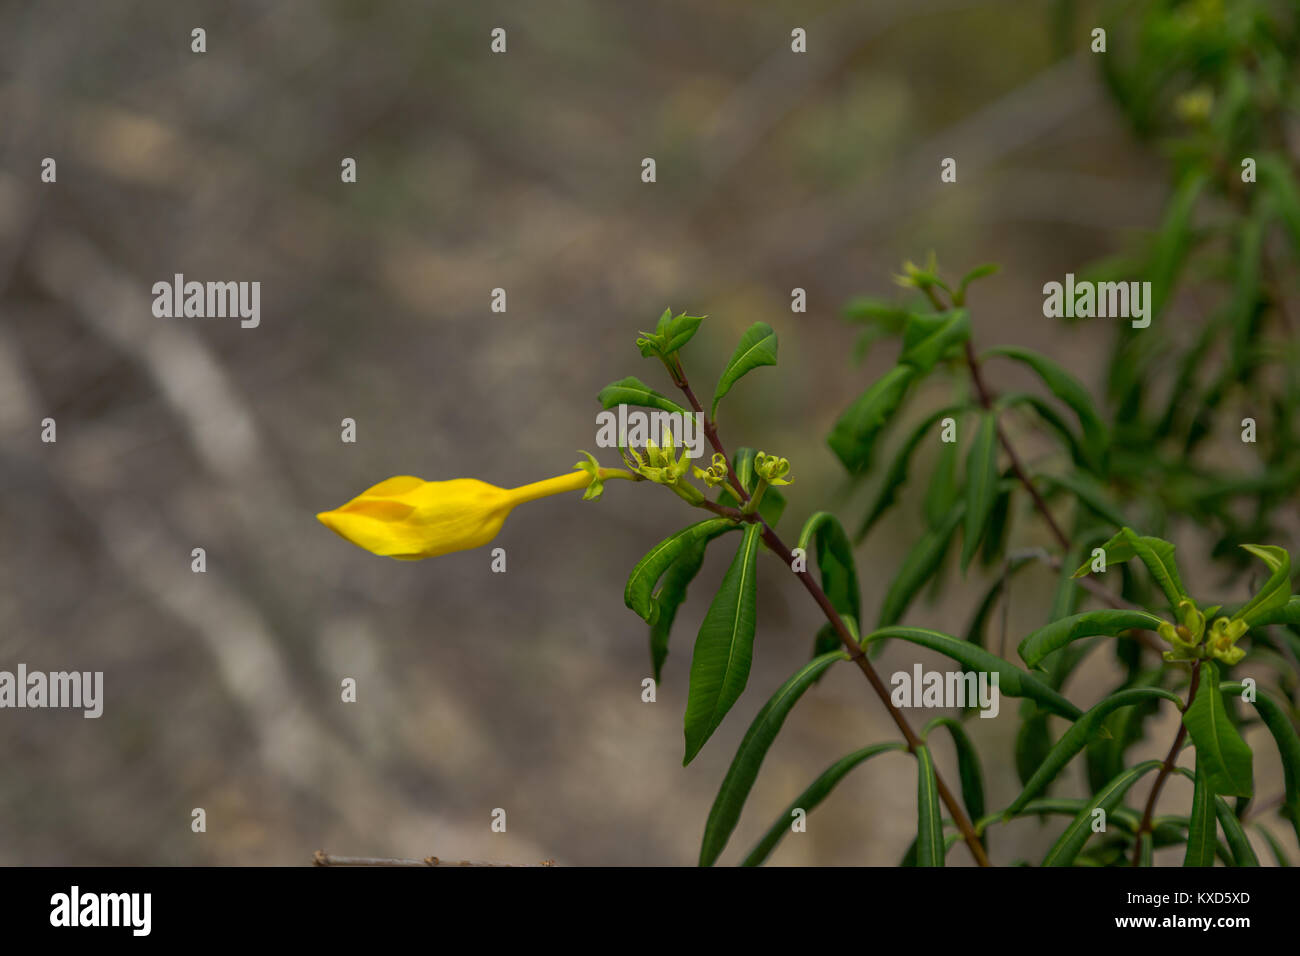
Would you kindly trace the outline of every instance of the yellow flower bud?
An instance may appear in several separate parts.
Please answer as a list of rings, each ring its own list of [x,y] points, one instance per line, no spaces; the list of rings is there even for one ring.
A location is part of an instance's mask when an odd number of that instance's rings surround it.
[[[579,470],[562,476],[508,490],[474,479],[427,481],[411,476],[392,477],[372,487],[339,508],[316,515],[321,522],[347,540],[375,554],[405,560],[415,560],[479,547],[491,541],[515,506],[534,499],[586,488],[594,478],[589,471]]]

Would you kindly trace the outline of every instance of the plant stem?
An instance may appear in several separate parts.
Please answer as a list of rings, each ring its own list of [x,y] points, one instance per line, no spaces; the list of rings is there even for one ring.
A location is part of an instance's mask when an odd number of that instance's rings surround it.
[[[807,570],[794,572],[818,605],[853,660],[862,672],[900,730],[910,752],[914,754],[923,743],[901,712],[892,702],[889,691],[819,583]],[[971,822],[961,805],[936,768],[935,773],[937,791],[979,866],[991,865]],[[748,519],[757,521],[763,525],[762,537],[770,550],[784,561],[787,567],[793,568],[795,556],[770,526],[756,512]],[[704,415],[704,410],[690,386],[679,361],[674,377],[675,382],[682,390],[695,412]],[[704,432],[712,448],[730,462],[730,458],[720,440],[715,423],[704,416]],[[750,497],[731,468],[728,475],[730,483],[741,503],[747,503]]]
[[[1132,866],[1139,866],[1141,858],[1141,838],[1144,833],[1152,831],[1152,820],[1160,793],[1166,779],[1173,771],[1187,735],[1187,726],[1181,719],[1179,728],[1172,745],[1160,769],[1150,792],[1140,824],[1135,834],[1135,845]],[[1184,713],[1195,697],[1199,683],[1201,660],[1193,661],[1187,703],[1180,708]]]

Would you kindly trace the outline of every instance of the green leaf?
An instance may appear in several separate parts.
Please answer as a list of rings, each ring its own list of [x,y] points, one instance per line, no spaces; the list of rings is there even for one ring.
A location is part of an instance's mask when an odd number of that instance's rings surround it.
[[[1217,816],[1232,854],[1236,867],[1259,867],[1259,861],[1242,827],[1239,819],[1225,800],[1216,794],[1214,801]]]
[[[1203,764],[1198,759],[1196,768],[1192,808],[1183,867],[1213,867],[1218,835],[1215,808],[1216,796],[1206,774]]]
[[[1016,572],[1036,560],[1032,557],[1021,556],[1008,559],[997,580],[985,593],[972,617],[966,633],[966,642],[983,648],[986,644],[985,633],[988,618],[997,599],[1007,585],[1008,580]]]
[[[1244,544],[1242,548],[1265,562],[1272,574],[1261,590],[1243,607],[1234,614],[1233,619],[1245,621],[1248,626],[1252,626],[1261,620],[1266,619],[1270,613],[1286,606],[1291,596],[1290,561],[1289,553],[1281,547]]]
[[[1253,705],[1274,739],[1282,764],[1285,788],[1282,812],[1292,823],[1300,841],[1300,737],[1291,721],[1287,708],[1271,695],[1256,689]],[[1246,686],[1239,683],[1227,683],[1220,686],[1221,694],[1241,696]]]
[[[807,663],[781,686],[761,709],[746,733],[722,783],[707,820],[700,853],[699,866],[711,866],[719,857],[738,821],[743,807],[767,752],[793,706],[824,670],[837,661],[847,660],[848,656],[842,649],[819,657]]]
[[[940,313],[910,315],[904,329],[903,349],[898,362],[914,367],[922,375],[928,374],[949,350],[968,341],[970,336],[969,314],[962,308]]]
[[[1275,835],[1260,823],[1256,822],[1251,825],[1263,838],[1268,845],[1276,861],[1277,866],[1285,868],[1291,866],[1287,853]]]
[[[686,748],[683,764],[689,764],[743,692],[750,670],[756,623],[756,559],[762,528],[757,522],[746,525],[744,538],[702,623],[695,646],[691,666],[687,708],[684,722]]]
[[[792,817],[795,810],[802,809],[807,815],[825,799],[842,778],[859,765],[876,755],[892,751],[906,751],[906,746],[899,741],[868,746],[846,756],[828,767],[816,780],[788,805],[784,812],[779,816],[743,862],[742,866],[759,866],[769,857],[785,834],[790,831]]]
[[[1047,786],[1065,767],[1099,732],[1105,717],[1119,708],[1135,705],[1145,700],[1163,698],[1179,704],[1181,699],[1172,692],[1158,688],[1133,688],[1120,691],[1100,701],[1076,720],[1051,749],[1026,784],[1023,791],[1003,814],[1008,816],[1018,813],[1033,799],[1043,792]]]
[[[659,409],[672,413],[691,415],[689,411],[649,387],[634,376],[630,376],[611,384],[602,389],[597,396],[603,408],[610,409],[622,404]]]
[[[931,478],[927,488],[923,504],[923,511],[927,527],[934,528],[942,524],[958,499],[960,487],[958,477],[958,442],[941,442],[939,451],[931,473]]]
[[[1018,652],[1022,659],[1031,668],[1039,665],[1048,654],[1080,639],[1097,636],[1115,636],[1128,629],[1139,628],[1154,630],[1163,622],[1161,618],[1146,611],[1122,609],[1100,609],[1079,613],[1051,623],[1031,633],[1019,643]]]
[[[1031,780],[1034,773],[1050,751],[1049,714],[1029,701],[1024,701],[1020,710],[1021,721],[1015,741],[1014,758],[1018,778],[1023,786]]]
[[[1209,178],[1203,171],[1198,170],[1183,177],[1167,206],[1167,212],[1152,246],[1149,270],[1152,291],[1150,308],[1152,320],[1161,314],[1192,244],[1192,217],[1198,200]]]
[[[1144,867],[1150,867],[1153,865],[1154,843],[1154,839],[1151,831],[1145,831],[1139,834],[1139,866]]]
[[[960,281],[959,287],[953,301],[959,305],[963,304],[968,286],[973,282],[979,279],[996,274],[1000,269],[1000,265],[993,263],[978,266],[969,271]]]
[[[1021,405],[1028,405],[1043,422],[1059,436],[1069,453],[1073,462],[1081,468],[1091,469],[1092,465],[1085,456],[1081,441],[1072,428],[1050,403],[1036,394],[1025,392],[1001,394],[996,403],[997,409],[1011,409]]]
[[[665,340],[664,353],[670,354],[679,350],[693,337],[705,317],[690,316],[683,313],[672,319],[666,325],[664,332]]]
[[[702,521],[678,532],[655,545],[638,563],[630,574],[625,590],[625,603],[648,623],[653,624],[661,610],[651,594],[671,565],[688,549],[700,541],[706,541],[738,526],[724,517]]]
[[[757,367],[777,364],[777,337],[772,328],[764,322],[756,322],[743,335],[735,351],[723,371],[716,386],[710,418],[716,419],[718,405],[738,379]]]
[[[1256,627],[1277,624],[1284,624],[1294,628],[1300,628],[1300,596],[1293,596],[1287,603],[1257,615],[1251,626]]]
[[[879,379],[842,413],[835,423],[827,439],[829,446],[850,472],[864,471],[869,465],[877,438],[900,404],[915,375],[915,369],[906,365],[897,365]]]
[[[895,501],[898,489],[905,483],[912,454],[937,422],[946,417],[956,416],[967,406],[953,405],[942,409],[926,417],[908,436],[898,450],[883,480],[874,503],[855,534],[855,541],[861,541],[877,521]]]
[[[1084,805],[1044,858],[1042,866],[1070,866],[1092,834],[1093,811],[1100,808],[1109,816],[1120,804],[1125,794],[1139,778],[1163,765],[1161,760],[1150,760],[1125,770],[1110,781]]]
[[[879,618],[879,627],[888,627],[899,620],[915,596],[940,566],[951,538],[964,513],[964,503],[954,507],[941,525],[925,533],[904,559],[883,600]]]
[[[1124,526],[1127,520],[1117,506],[1109,498],[1108,494],[1100,484],[1080,471],[1073,474],[1049,475],[1041,476],[1044,481],[1071,494],[1081,503],[1107,522],[1117,527]]]
[[[670,633],[678,609],[685,599],[687,589],[696,576],[703,562],[709,540],[731,529],[719,528],[716,532],[693,540],[669,566],[653,598],[657,610],[650,628],[650,642],[653,673],[656,684],[661,680],[662,667],[667,656]]]
[[[1272,152],[1257,158],[1257,169],[1258,179],[1261,185],[1266,185],[1283,222],[1290,236],[1291,244],[1295,249],[1300,250],[1300,198],[1290,170],[1290,163],[1284,158]]]
[[[800,535],[798,545],[806,554],[813,553],[810,544],[814,546],[823,589],[837,611],[856,619],[860,618],[860,591],[852,546],[838,518],[828,512],[817,512],[808,519]]]
[[[1183,715],[1183,721],[1196,747],[1198,766],[1202,761],[1215,794],[1249,797],[1253,794],[1252,771],[1252,752],[1230,721],[1220,692],[1218,669],[1213,661],[1205,660],[1200,664],[1200,680],[1196,694]]]
[[[1062,367],[1047,357],[1027,349],[1007,346],[990,350],[985,356],[1001,356],[1024,364],[1035,372],[1055,397],[1071,408],[1079,420],[1082,429],[1084,451],[1095,470],[1104,470],[1110,442],[1109,433],[1094,404],[1088,390]]]
[[[916,866],[939,867],[944,866],[945,848],[942,823],[942,815],[938,795],[935,771],[931,754],[927,746],[919,745],[915,751],[918,763],[918,829]]]
[[[1171,543],[1160,538],[1139,536],[1130,528],[1122,527],[1119,532],[1104,545],[1107,569],[1112,564],[1126,562],[1136,556],[1143,562],[1166,596],[1171,608],[1177,608],[1179,601],[1188,597],[1180,578],[1174,555],[1175,549]],[[1081,577],[1090,572],[1090,560],[1076,570],[1075,577]]]
[[[975,553],[987,527],[997,493],[998,484],[997,455],[998,440],[996,420],[993,414],[985,414],[982,419],[974,441],[969,449],[966,465],[966,498],[965,523],[961,562],[961,566],[964,572]]]
[[[929,723],[923,733],[923,738],[928,739],[929,732],[939,726],[945,727],[951,734],[956,752],[963,803],[971,820],[982,818],[986,810],[982,770],[977,750],[962,724],[953,717],[939,717]]]
[[[969,670],[998,675],[1000,693],[1006,696],[1032,699],[1051,712],[1072,721],[1082,716],[1082,711],[1041,680],[987,651],[944,633],[920,628],[892,626],[879,629],[867,635],[862,642],[864,648],[877,641],[898,638],[936,651],[964,665]]]

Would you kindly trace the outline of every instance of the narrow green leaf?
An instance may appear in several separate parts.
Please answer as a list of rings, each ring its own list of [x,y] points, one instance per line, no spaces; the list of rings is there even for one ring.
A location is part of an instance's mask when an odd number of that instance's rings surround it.
[[[1070,426],[1049,402],[1034,393],[1022,392],[1001,394],[995,403],[998,409],[1011,409],[1021,405],[1027,405],[1035,412],[1038,418],[1060,437],[1071,457],[1072,462],[1079,467],[1091,470],[1093,466],[1085,454],[1081,440]]]
[[[651,593],[669,568],[686,550],[702,540],[710,540],[720,534],[738,526],[727,519],[717,518],[702,521],[674,534],[655,545],[638,563],[630,574],[625,590],[625,603],[648,623],[654,624],[660,610]]]
[[[1153,865],[1154,843],[1153,833],[1144,830],[1139,836],[1139,867],[1150,867]]]
[[[716,386],[710,417],[716,419],[718,405],[739,378],[758,367],[777,364],[777,337],[772,328],[764,322],[756,322],[744,333],[736,349],[723,371]]]
[[[744,690],[750,670],[756,623],[756,559],[762,528],[757,522],[746,526],[744,538],[702,623],[695,646],[691,666],[687,708],[684,722],[686,749],[683,764],[688,764],[700,750]]]
[[[911,315],[904,328],[903,350],[899,359],[899,363],[913,366],[922,375],[929,373],[950,349],[967,341],[970,335],[970,321],[967,311],[961,308],[939,313]]]
[[[1182,177],[1166,207],[1166,214],[1152,246],[1149,270],[1151,285],[1151,318],[1156,318],[1161,314],[1192,245],[1192,218],[1199,198],[1210,178],[1201,167]]]
[[[1214,800],[1216,813],[1233,857],[1235,865],[1239,867],[1259,867],[1259,861],[1243,829],[1240,821],[1227,802],[1220,796],[1216,795]]]
[[[1004,815],[1014,815],[1045,790],[1047,786],[1101,729],[1102,723],[1108,715],[1119,708],[1131,706],[1150,699],[1163,698],[1179,704],[1181,699],[1172,692],[1159,688],[1134,688],[1120,691],[1100,701],[1076,720],[1051,749],[1026,784],[1024,790],[1006,810]]]
[[[947,518],[941,525],[925,533],[905,557],[883,600],[879,618],[879,626],[888,627],[899,620],[915,596],[940,566],[954,532],[963,515],[965,508],[964,503],[960,503],[952,509]]]
[[[1035,372],[1054,396],[1068,406],[1077,416],[1083,432],[1083,444],[1085,452],[1095,469],[1103,470],[1108,452],[1110,440],[1108,431],[1093,402],[1088,390],[1075,378],[1058,364],[1047,357],[1027,349],[1007,346],[990,350],[985,356],[1001,356],[1024,364]]]
[[[1259,822],[1252,823],[1252,828],[1261,835],[1270,848],[1278,867],[1286,868],[1292,866],[1287,853],[1278,839],[1271,831]]]
[[[1195,776],[1193,802],[1187,839],[1187,844],[1183,867],[1213,867],[1218,833],[1215,808],[1216,797],[1202,763],[1198,760]]]
[[[1048,654],[1082,638],[1097,636],[1116,636],[1126,630],[1134,628],[1156,629],[1163,619],[1146,611],[1122,609],[1099,609],[1076,614],[1051,623],[1031,633],[1021,641],[1017,651],[1028,667],[1037,667]]]
[[[942,822],[934,765],[929,749],[921,744],[915,751],[918,763],[918,808],[917,865],[924,867],[940,867],[944,865],[945,849]]]
[[[1220,692],[1218,669],[1213,661],[1206,660],[1201,663],[1199,684],[1195,697],[1184,712],[1183,721],[1196,747],[1198,765],[1203,762],[1214,793],[1247,797],[1253,794],[1252,771],[1252,752],[1230,721]]]
[[[1120,804],[1125,794],[1139,778],[1163,765],[1161,760],[1149,760],[1126,770],[1114,778],[1085,804],[1045,856],[1042,866],[1070,866],[1092,834],[1093,814],[1099,807],[1109,816]]]
[[[969,271],[961,280],[954,301],[959,305],[964,302],[967,289],[970,284],[979,279],[996,274],[1001,268],[996,262],[978,266]]]
[[[1108,493],[1100,484],[1080,471],[1074,474],[1046,475],[1040,476],[1042,480],[1073,495],[1077,500],[1100,517],[1117,527],[1123,526],[1127,520],[1116,504],[1110,500]]]
[[[706,823],[699,862],[701,866],[711,866],[717,860],[735,827],[766,754],[793,706],[824,670],[837,661],[848,659],[848,654],[840,650],[819,657],[807,663],[781,686],[761,709],[746,733],[722,783]]]
[[[985,414],[982,419],[974,440],[969,450],[966,465],[966,501],[964,534],[961,561],[963,571],[967,568],[985,532],[997,493],[998,480],[997,461],[997,449],[998,445],[996,419],[993,414]]]
[[[1300,596],[1293,596],[1284,604],[1257,615],[1251,626],[1256,627],[1278,624],[1283,624],[1295,628],[1300,628]]]
[[[1271,695],[1256,688],[1253,705],[1274,739],[1282,765],[1285,789],[1282,812],[1292,823],[1300,841],[1300,739],[1285,706]],[[1245,691],[1245,685],[1238,683],[1225,683],[1220,686],[1221,693],[1226,696],[1239,696]]]
[[[1243,607],[1234,614],[1233,620],[1244,620],[1249,627],[1267,618],[1270,613],[1286,606],[1291,596],[1290,561],[1289,553],[1281,547],[1244,544],[1242,548],[1264,561],[1272,573],[1262,589]]]
[[[696,576],[703,562],[709,540],[732,529],[718,527],[714,532],[697,537],[689,543],[667,569],[653,598],[654,605],[657,610],[650,628],[650,642],[653,673],[656,684],[661,680],[662,667],[667,656],[670,633],[678,610],[686,597],[687,589]]]
[[[1136,556],[1143,562],[1166,596],[1171,608],[1177,608],[1179,601],[1188,597],[1179,575],[1174,555],[1175,549],[1171,543],[1160,538],[1139,536],[1131,528],[1123,527],[1103,546],[1106,556],[1107,569],[1112,564],[1127,562]],[[1075,573],[1075,577],[1081,577],[1090,572],[1090,561],[1082,565]]]
[[[767,859],[790,828],[794,812],[800,809],[808,814],[825,799],[843,777],[868,759],[879,754],[892,751],[906,751],[906,746],[901,742],[891,742],[868,746],[848,755],[831,765],[781,813],[743,862],[741,866],[759,866]]]
[[[985,812],[985,798],[982,769],[978,754],[970,737],[961,723],[953,717],[939,717],[928,723],[922,735],[927,739],[931,730],[940,726],[945,727],[951,734],[956,752],[963,803],[971,820],[982,818]]]
[[[861,614],[859,586],[852,546],[839,520],[830,512],[817,512],[808,519],[800,535],[798,545],[806,555],[815,551],[823,589],[837,611],[858,620]]]
[[[920,628],[892,626],[879,629],[865,636],[862,642],[864,649],[876,641],[897,638],[932,649],[964,665],[969,670],[997,675],[1000,695],[1032,699],[1051,712],[1072,721],[1080,717],[1083,712],[1038,678],[985,650],[943,633]]]
[[[827,439],[828,445],[850,472],[861,472],[869,466],[877,438],[900,404],[916,373],[911,366],[897,365],[880,378],[844,411],[836,421]]]
[[[958,442],[942,442],[932,469],[923,504],[923,512],[927,528],[933,528],[940,526],[948,516],[959,495],[960,487],[958,472]]]
[[[1051,742],[1049,730],[1049,713],[1038,707],[1031,701],[1023,701],[1020,710],[1021,723],[1017,732],[1014,750],[1014,759],[1018,778],[1023,786],[1029,783],[1034,773],[1046,758],[1051,748]]]
[[[1005,565],[994,584],[986,591],[975,611],[967,630],[965,640],[973,646],[986,647],[986,627],[988,618],[997,599],[1007,585],[1008,581],[1017,571],[1034,562],[1036,558],[1024,556],[1010,559]]]
[[[610,409],[622,404],[659,409],[672,413],[691,415],[689,411],[651,388],[632,375],[608,385],[599,392],[597,397],[603,408]]]
[[[926,417],[908,436],[898,450],[882,482],[874,503],[864,518],[855,535],[855,541],[861,541],[880,517],[886,512],[896,499],[898,489],[905,483],[913,453],[935,424],[944,418],[954,416],[963,410],[966,406],[952,405],[939,410]]]

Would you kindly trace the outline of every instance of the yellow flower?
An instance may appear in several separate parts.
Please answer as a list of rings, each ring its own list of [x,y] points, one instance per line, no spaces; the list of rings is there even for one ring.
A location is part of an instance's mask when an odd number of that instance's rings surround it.
[[[620,477],[617,469],[590,468],[512,489],[503,489],[473,478],[431,482],[410,476],[392,477],[370,488],[341,507],[317,514],[318,519],[337,534],[374,554],[405,560],[416,560],[479,547],[492,540],[513,508],[521,503],[543,497],[586,488],[597,478]]]

